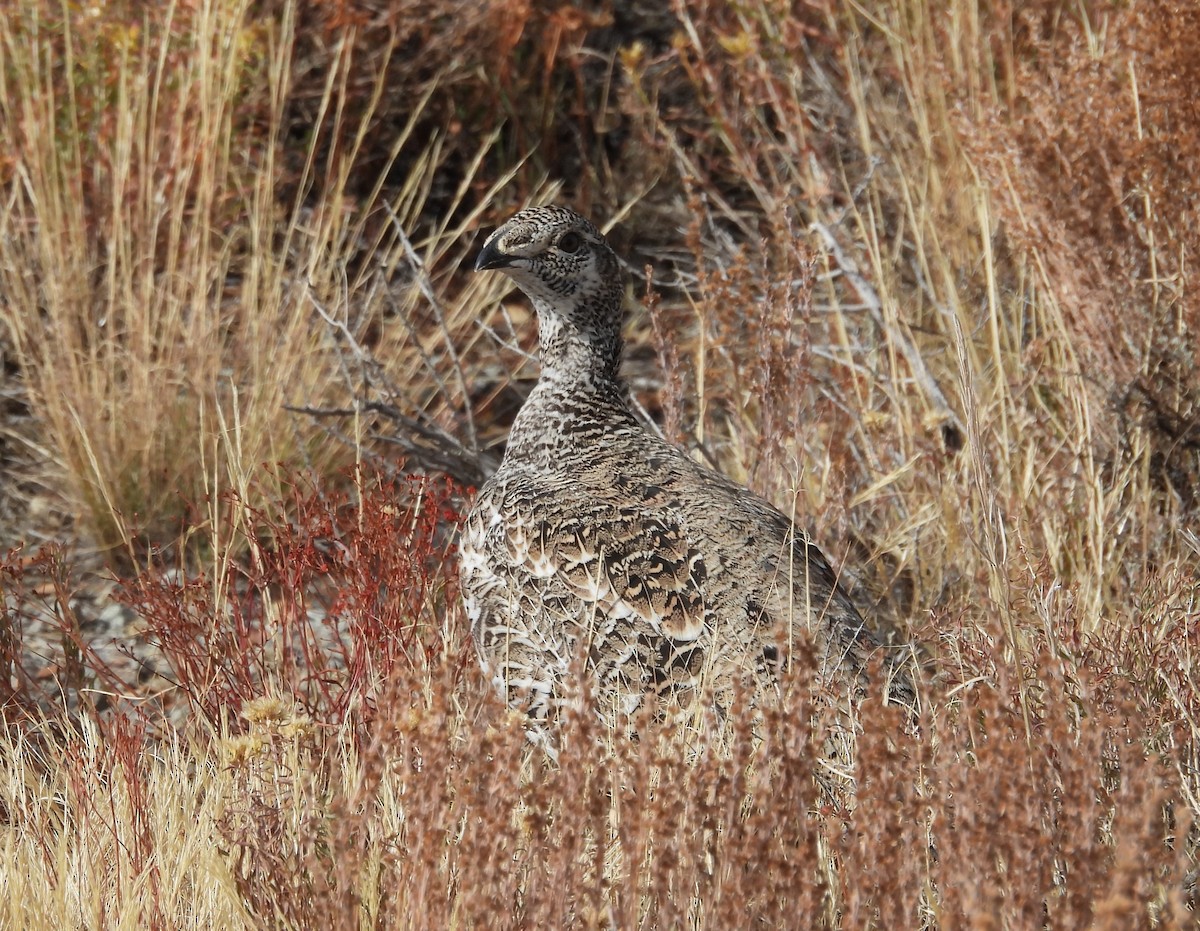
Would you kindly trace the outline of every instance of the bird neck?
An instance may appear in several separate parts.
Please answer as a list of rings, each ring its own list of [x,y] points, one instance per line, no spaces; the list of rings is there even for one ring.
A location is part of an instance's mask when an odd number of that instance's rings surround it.
[[[591,367],[584,361],[573,367],[556,359],[544,362],[539,380],[518,413],[511,428],[505,453],[505,460],[550,470],[561,469],[565,456],[576,456],[580,449],[604,450],[615,433],[641,431],[628,405],[628,391],[618,375],[598,366]]]
[[[619,324],[619,316],[615,313],[597,313],[568,316],[540,301],[534,301],[538,316],[541,372],[540,381],[546,385],[587,393],[623,390],[619,372],[623,347]]]

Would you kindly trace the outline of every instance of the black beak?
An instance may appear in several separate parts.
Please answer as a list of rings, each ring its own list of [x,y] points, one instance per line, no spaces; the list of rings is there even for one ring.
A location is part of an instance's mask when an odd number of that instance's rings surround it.
[[[484,246],[477,258],[474,267],[475,272],[486,270],[503,268],[511,264],[511,257],[500,251],[496,244],[497,239],[491,239]]]

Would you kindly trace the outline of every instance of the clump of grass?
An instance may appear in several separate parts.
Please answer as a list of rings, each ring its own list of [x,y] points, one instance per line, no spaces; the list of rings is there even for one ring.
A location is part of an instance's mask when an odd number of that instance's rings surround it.
[[[120,547],[131,557],[134,526],[155,543],[170,542],[215,477],[224,486],[230,461],[243,471],[262,461],[312,454],[296,424],[280,414],[281,403],[310,390],[328,368],[289,254],[271,245],[279,227],[274,198],[275,169],[269,143],[286,83],[292,21],[268,31],[250,21],[242,4],[212,4],[197,8],[170,6],[124,20],[36,6],[5,14],[0,24],[6,62],[3,72],[4,119],[11,132],[7,206],[3,216],[3,317],[37,413],[46,429],[45,448],[61,470],[83,522],[101,547]],[[317,259],[318,237],[304,237],[297,245]],[[298,214],[289,223],[293,240],[301,233]]]
[[[264,462],[305,463],[329,473],[356,455],[286,407],[344,403],[339,342],[347,334],[360,340],[379,330],[381,317],[414,314],[431,271],[475,214],[420,237],[417,220],[446,156],[441,135],[413,135],[431,94],[416,95],[382,151],[366,144],[385,90],[386,69],[362,87],[375,56],[391,54],[403,34],[359,64],[352,41],[337,44],[317,82],[297,83],[297,5],[284,3],[271,17],[242,2],[171,6],[127,16],[36,5],[1,17],[5,205],[0,217],[0,319],[43,434],[38,445],[64,487],[82,532],[124,565],[141,561],[147,546],[175,543],[207,500],[227,488],[247,494],[247,478]],[[416,317],[387,340],[397,366],[410,365],[426,323]],[[457,209],[494,137],[473,148],[456,194],[438,196],[447,215]],[[299,150],[287,148],[300,90],[313,123]],[[384,191],[385,182],[402,163],[407,173]],[[431,403],[414,392],[411,407]]]

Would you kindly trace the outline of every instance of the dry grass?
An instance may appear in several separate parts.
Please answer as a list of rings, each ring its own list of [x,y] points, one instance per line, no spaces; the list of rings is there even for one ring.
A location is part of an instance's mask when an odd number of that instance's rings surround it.
[[[428,95],[411,100],[406,118],[382,147],[369,138],[388,84],[374,57],[394,54],[402,35],[361,63],[351,32],[325,53],[319,78],[303,82],[295,7],[285,4],[276,17],[236,0],[133,12],[60,11],[50,5],[5,12],[0,22],[5,139],[5,204],[0,216],[0,314],[40,429],[23,437],[44,461],[39,479],[63,492],[83,538],[127,566],[142,561],[147,546],[168,544],[203,527],[202,505],[228,487],[246,494],[246,478],[266,462],[304,463],[322,473],[353,460],[353,453],[284,407],[345,400],[339,385],[363,376],[345,374],[338,343],[368,337],[383,316],[409,321],[410,328],[389,327],[388,357],[409,368],[422,351],[414,328],[425,324],[413,307],[424,295],[412,279],[439,284],[438,271],[479,208],[452,222],[479,165],[467,166],[457,192],[438,203],[447,215],[429,228],[419,219],[446,156],[444,140],[418,132]],[[299,108],[314,121],[298,144],[287,145]],[[401,163],[409,169],[401,184],[384,190],[385,179]],[[487,136],[475,140],[477,163],[496,142]],[[364,181],[364,162],[376,173]]]
[[[1163,2],[1033,4],[1005,17],[966,1],[815,4],[676,2],[672,18],[627,2],[583,13],[503,0],[482,4],[216,3],[145,12],[29,5],[0,17],[0,346],[18,384],[4,393],[5,510],[32,489],[72,516],[71,540],[104,550],[170,670],[170,688],[152,695],[104,663],[70,599],[78,577],[69,548],[33,561],[16,551],[0,567],[6,695],[0,787],[4,927],[485,927],[1174,928],[1195,924],[1185,900],[1197,845],[1200,587],[1197,305],[1189,267],[1200,246],[1196,86],[1200,20]],[[452,528],[461,488],[380,474],[421,469],[474,483],[487,471],[533,369],[533,322],[493,277],[464,274],[476,230],[526,199],[567,199],[608,220],[634,277],[628,368],[640,400],[674,439],[794,512],[840,563],[881,626],[921,647],[928,703],[918,737],[903,740],[888,709],[863,707],[852,804],[820,794],[811,767],[825,727],[803,679],[757,728],[738,721],[727,747],[706,747],[688,730],[644,728],[637,743],[604,732],[589,714],[567,721],[561,763],[548,766],[478,676],[453,587]],[[48,639],[32,628],[38,601],[56,618]],[[49,677],[34,662],[47,640],[58,653]]]

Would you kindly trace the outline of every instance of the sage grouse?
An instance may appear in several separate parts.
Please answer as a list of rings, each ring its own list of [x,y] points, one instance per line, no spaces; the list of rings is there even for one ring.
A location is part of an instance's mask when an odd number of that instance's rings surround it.
[[[482,488],[465,521],[460,545],[461,588],[481,663],[509,702],[537,719],[554,719],[571,667],[591,670],[598,710],[611,722],[634,712],[648,695],[679,701],[706,694],[715,705],[728,702],[739,679],[770,687],[802,635],[812,644],[822,677],[844,696],[867,692],[867,659],[879,646],[823,555],[781,511],[647,431],[631,413],[620,372],[623,285],[617,258],[594,224],[565,207],[535,207],[518,213],[488,236],[474,269],[504,271],[532,301],[539,322],[541,377],[515,419],[501,466]],[[889,700],[913,707],[912,685],[898,663],[883,659]]]

